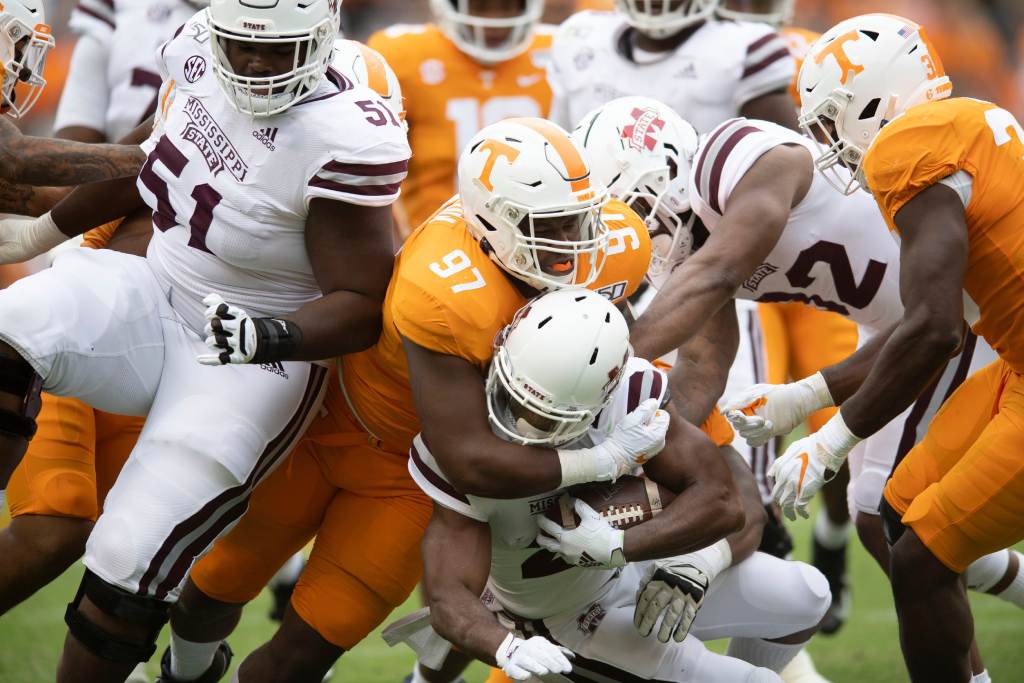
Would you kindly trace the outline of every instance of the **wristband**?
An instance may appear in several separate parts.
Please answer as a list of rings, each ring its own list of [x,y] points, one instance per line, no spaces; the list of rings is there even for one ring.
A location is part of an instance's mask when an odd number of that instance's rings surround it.
[[[509,632],[497,649],[495,653],[495,660],[499,668],[503,668],[508,662],[511,656],[515,651],[511,649],[516,639],[515,633]]]
[[[824,447],[825,457],[824,462],[826,469],[834,474],[825,481],[833,478],[845,460],[847,455],[862,439],[851,432],[845,423],[840,410],[815,433],[819,441]]]
[[[274,318],[253,318],[252,322],[254,327],[256,340],[256,348],[250,363],[259,364],[291,359],[302,339],[302,333],[297,324],[291,321]]]
[[[798,382],[812,391],[816,402],[814,408],[811,412],[825,408],[834,407],[834,400],[829,389],[826,381],[821,372],[817,372],[812,375]]]
[[[582,448],[580,449],[561,449],[557,451],[561,467],[561,479],[560,488],[566,488],[570,486],[597,481],[610,480],[611,476],[602,478],[597,466],[597,459],[592,448]]]
[[[709,582],[714,580],[720,573],[732,565],[732,554],[731,547],[727,539],[721,539],[712,545],[689,554],[679,560],[685,559],[704,573]]]

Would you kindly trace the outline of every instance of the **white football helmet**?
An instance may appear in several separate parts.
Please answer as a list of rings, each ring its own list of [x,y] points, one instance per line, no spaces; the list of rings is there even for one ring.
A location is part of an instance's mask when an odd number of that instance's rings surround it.
[[[46,22],[43,0],[4,0],[0,5],[0,66],[3,72],[0,106],[3,112],[14,118],[21,118],[34,106],[45,88],[44,67],[47,54],[55,45],[51,28]]]
[[[647,276],[656,287],[660,287],[674,269],[691,255],[694,245],[693,230],[696,220],[690,204],[689,179],[692,162],[698,148],[698,135],[695,129],[671,108],[652,98],[635,96],[616,99],[589,112],[572,133],[573,140],[587,151],[594,179],[606,185],[612,197],[625,202],[645,218],[652,240],[652,255]]]
[[[497,264],[513,276],[540,291],[570,286],[586,286],[596,280],[603,265],[608,241],[608,231],[601,219],[601,209],[608,200],[607,188],[592,179],[590,165],[580,147],[556,124],[540,118],[509,118],[486,127],[474,136],[461,154],[458,164],[458,185],[463,209],[470,231]],[[555,223],[561,223],[562,230],[553,237],[545,237]]]
[[[518,14],[508,17],[486,17],[473,13],[473,0],[431,0],[431,8],[436,22],[445,34],[461,51],[482,64],[491,65],[512,59],[522,53],[529,47],[534,29],[540,21],[544,7],[544,0],[521,0],[522,8]],[[500,35],[504,31],[507,35],[498,45],[491,45],[488,36],[488,31]]]
[[[314,91],[324,76],[330,63],[339,24],[339,0],[253,0],[212,0],[207,11],[214,68],[218,82],[229,101],[238,111],[254,117],[265,117],[281,113]],[[229,41],[270,45],[291,44],[295,47],[292,68],[284,73],[272,76],[254,77],[236,74],[227,57],[226,50]]]
[[[722,18],[737,21],[759,22],[769,24],[777,29],[792,22],[796,0],[721,0],[721,4],[715,13]]]
[[[815,160],[817,168],[836,189],[850,195],[859,187],[866,187],[862,169],[864,155],[882,127],[896,116],[917,104],[946,98],[951,94],[952,84],[945,74],[941,61],[920,25],[895,15],[869,14],[845,20],[826,32],[808,51],[799,75],[798,88],[801,98],[800,127],[818,143],[822,154]]]
[[[556,447],[571,442],[584,434],[609,400],[621,377],[623,367],[632,354],[627,323],[616,307],[605,297],[585,288],[546,293],[530,301],[517,313],[512,323],[498,335],[486,385],[488,415],[493,428],[503,437],[515,442]]]
[[[713,15],[721,0],[616,0],[616,8],[624,14],[629,25],[649,37],[657,39],[669,37],[688,27],[705,20]]]
[[[338,39],[335,43],[334,56],[330,65],[340,73],[355,82],[364,85],[377,93],[400,121],[403,128],[407,130],[405,102],[397,76],[388,63],[380,53],[360,42],[346,39]]]

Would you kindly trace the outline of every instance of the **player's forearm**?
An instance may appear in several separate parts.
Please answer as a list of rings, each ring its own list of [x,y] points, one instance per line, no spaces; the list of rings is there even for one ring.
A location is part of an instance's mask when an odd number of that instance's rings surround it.
[[[377,340],[381,332],[383,302],[380,298],[349,291],[335,291],[307,304],[284,318],[295,323],[301,332],[300,339],[287,359],[312,361],[326,359],[345,354],[358,352],[372,346]]]
[[[510,499],[550,492],[560,487],[562,480],[561,462],[555,450],[513,444],[503,441],[489,432],[476,438],[464,434],[445,441],[445,446],[431,448],[443,470],[458,490],[465,494],[497,499]],[[425,424],[425,439],[430,444],[434,443],[426,432]]]
[[[727,537],[731,551],[733,564],[740,562],[754,553],[760,545],[766,520],[765,511],[757,485],[752,472],[738,452],[730,446],[721,446],[719,451],[723,459],[729,467],[743,511],[744,522],[742,528]]]
[[[680,415],[692,424],[699,426],[705,422],[725,389],[731,359],[727,360],[726,355],[721,352],[723,345],[709,345],[701,344],[702,349],[681,349],[670,375],[670,385],[673,403]],[[704,340],[695,338],[691,343]]]
[[[856,392],[866,379],[877,359],[879,354],[895,328],[893,327],[877,334],[844,360],[820,371],[825,380],[835,405],[840,405]]]
[[[492,613],[485,608],[478,597],[463,588],[453,587],[430,599],[431,624],[436,632],[463,652],[491,666],[495,666],[495,653],[509,632],[500,626]]]
[[[861,388],[841,406],[841,414],[846,426],[854,435],[864,438],[876,432],[914,402],[917,397],[959,347],[962,337],[963,323],[958,326],[923,313],[904,320],[895,330],[886,342]]]
[[[81,234],[90,229],[132,214],[145,206],[137,187],[135,177],[126,177],[82,186],[76,188],[53,207],[51,214],[55,224],[66,235],[70,237]]]
[[[37,217],[52,209],[54,205],[68,193],[68,188],[34,187],[0,180],[0,213],[6,213],[24,216]]]
[[[36,186],[72,186],[120,178],[137,176],[147,156],[140,147],[110,144],[95,145],[47,138],[25,137],[17,152],[18,161],[13,168],[4,169],[6,178],[15,182]]]

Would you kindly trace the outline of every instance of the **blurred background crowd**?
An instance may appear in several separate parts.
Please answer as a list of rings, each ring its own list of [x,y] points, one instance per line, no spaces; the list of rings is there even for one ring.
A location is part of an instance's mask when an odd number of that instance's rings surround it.
[[[1024,116],[1024,3],[1019,0],[798,0],[794,25],[821,32],[846,17],[874,11],[892,13],[909,17],[925,26],[955,85],[955,94],[996,101],[1020,117]],[[23,125],[34,134],[49,134],[76,37],[67,27],[68,18],[75,4],[73,0],[48,0],[47,8],[57,39],[57,46],[48,59],[46,77],[51,85]],[[364,40],[374,31],[395,23],[418,23],[430,20],[429,0],[342,0],[343,28],[347,37]],[[608,9],[615,0],[547,0],[545,21],[557,23],[581,8]]]

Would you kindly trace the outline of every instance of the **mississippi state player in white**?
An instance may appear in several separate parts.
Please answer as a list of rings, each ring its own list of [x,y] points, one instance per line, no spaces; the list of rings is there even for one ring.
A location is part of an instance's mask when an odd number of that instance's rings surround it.
[[[320,0],[301,5],[291,0],[261,10],[234,0],[216,0],[159,51],[163,85],[158,122],[144,149],[151,154],[135,185],[121,182],[77,189],[47,217],[69,235],[131,210],[143,200],[153,209],[154,233],[146,259],[102,250],[60,256],[51,269],[25,279],[0,294],[0,354],[16,373],[37,379],[3,408],[23,418],[40,384],[55,394],[72,395],[108,411],[149,416],[136,448],[107,499],[86,550],[87,573],[67,616],[70,629],[58,680],[122,680],[136,662],[146,660],[191,562],[241,515],[253,486],[271,471],[311,418],[327,376],[326,368],[305,362],[363,349],[379,336],[381,305],[392,263],[390,203],[395,199],[410,154],[400,122],[374,91],[353,84],[328,69],[337,26],[336,3]],[[5,455],[24,450],[28,433],[3,439]]]
[[[435,501],[435,512],[424,543],[425,580],[434,628],[462,651],[498,664],[512,679],[525,680],[530,674],[595,672],[613,680],[779,681],[771,669],[781,669],[801,646],[764,641],[800,633],[805,641],[828,604],[826,580],[814,568],[756,553],[731,568],[730,543],[721,537],[737,525],[736,493],[720,494],[733,488],[727,468],[712,443],[676,415],[671,424],[666,449],[644,468],[650,476],[681,492],[657,517],[624,532],[617,530],[580,500],[574,504],[583,521],[571,532],[541,517],[564,490],[516,500],[496,500],[461,494],[448,480],[418,437],[409,468],[417,482]],[[624,425],[660,404],[674,412],[667,400],[667,377],[648,362],[630,356],[626,322],[610,302],[591,292],[563,291],[540,296],[522,309],[497,346],[487,381],[489,414],[495,433],[514,442],[584,446],[602,441],[616,425]],[[767,669],[708,652],[693,634],[706,639],[735,636],[731,652]],[[647,638],[667,601],[672,602],[656,638]],[[688,550],[690,555],[653,560]],[[633,624],[644,624],[643,636]]]

